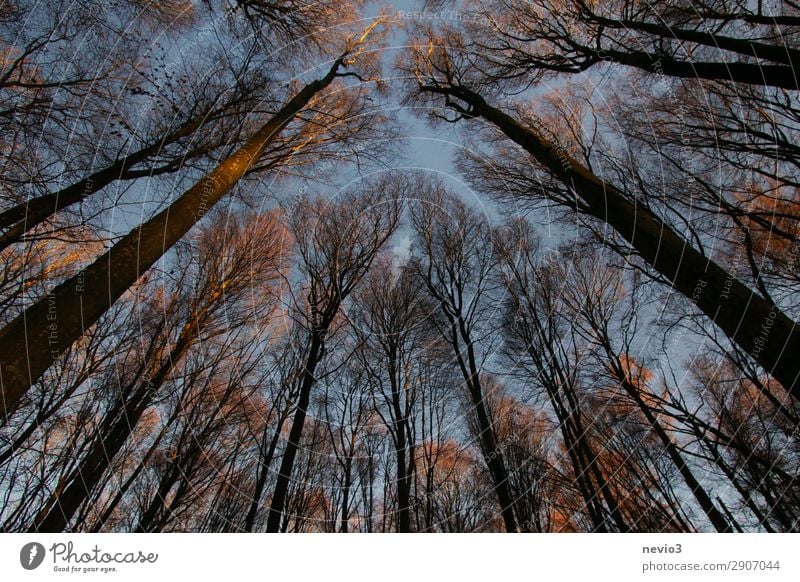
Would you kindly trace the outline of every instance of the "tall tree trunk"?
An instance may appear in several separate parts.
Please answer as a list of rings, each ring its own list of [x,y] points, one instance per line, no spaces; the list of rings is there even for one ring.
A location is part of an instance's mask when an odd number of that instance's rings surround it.
[[[452,313],[442,310],[450,325],[450,336],[448,340],[453,348],[455,356],[470,396],[478,425],[478,438],[481,451],[493,482],[494,490],[497,497],[505,527],[507,532],[518,532],[514,510],[514,500],[510,490],[510,480],[484,398],[483,389],[472,340],[466,324],[460,313]],[[428,289],[435,298],[437,293],[431,282],[427,281]],[[466,346],[466,360],[460,347],[462,343]]]
[[[0,405],[0,415],[11,409],[60,354],[65,350],[105,313],[116,300],[242,178],[281,131],[316,95],[333,81],[345,58],[339,57],[324,77],[308,84],[238,150],[183,194],[166,209],[131,232],[81,272],[58,286],[44,298],[21,314],[0,331],[0,378],[2,382],[2,401]],[[22,350],[18,344],[21,339],[26,342]]]
[[[703,428],[690,421],[690,425],[698,441],[711,457],[714,463],[728,479],[746,505],[757,519],[759,523],[767,532],[774,533],[775,531],[769,520],[771,516],[764,513],[758,506],[753,491],[745,487],[741,482],[735,470],[731,468],[727,461],[723,458],[718,449],[717,443],[711,442],[708,435]]]
[[[349,518],[350,494],[352,486],[352,463],[353,457],[348,455],[345,461],[344,470],[344,480],[341,505],[341,522],[340,533],[348,533],[349,529]]]
[[[564,374],[559,374],[561,382],[555,382],[544,378],[542,382],[557,418],[566,451],[573,468],[575,485],[579,491],[584,501],[584,505],[592,524],[592,531],[596,533],[603,533],[608,532],[606,513],[603,509],[602,498],[591,477],[590,464],[593,455],[591,450],[587,451],[586,436],[576,419],[580,412],[579,408],[568,392],[569,383],[566,379]],[[538,355],[531,344],[528,349],[533,360],[537,361]],[[563,402],[562,392],[566,392],[567,402]],[[564,387],[564,391],[559,389],[559,385]]]
[[[487,411],[480,387],[474,387],[471,382],[470,392],[477,419],[480,432],[480,441],[485,460],[490,472],[500,507],[505,527],[507,532],[517,532],[517,527],[513,509],[513,497],[510,491],[508,473]]]
[[[754,292],[716,262],[705,256],[649,210],[630,201],[619,189],[599,178],[558,146],[548,141],[532,128],[526,127],[505,113],[490,105],[477,93],[462,87],[423,86],[421,90],[453,96],[469,104],[470,115],[483,117],[524,149],[551,173],[574,191],[584,204],[583,211],[613,227],[641,256],[653,269],[669,280],[676,289],[693,302],[735,343],[748,353],[796,398],[800,398],[800,341],[800,327],[776,306]]]
[[[495,431],[486,406],[473,345],[463,320],[459,317],[458,322],[459,334],[466,344],[467,350],[467,362],[463,362],[462,356],[458,354],[458,358],[467,383],[477,419],[480,433],[479,438],[485,461],[492,477],[505,527],[507,532],[518,532],[514,509],[514,499],[510,489],[510,481],[502,452],[496,438]]]
[[[800,62],[800,51],[781,44],[771,44],[747,39],[737,38],[700,30],[667,26],[659,23],[628,19],[617,20],[593,15],[591,20],[608,28],[624,30],[634,30],[662,37],[669,41],[675,39],[732,52],[754,58],[772,61],[778,63],[791,66],[795,63]]]
[[[398,376],[398,368],[396,351],[398,347],[392,342],[389,348],[389,356],[388,370],[391,387],[391,403],[395,420],[394,429],[395,450],[397,473],[397,497],[398,501],[397,524],[397,533],[407,533],[411,531],[410,501],[411,489],[411,472],[408,467],[407,452],[408,415],[405,411],[401,401],[400,380]]]
[[[322,356],[324,339],[318,332],[314,331],[311,339],[311,343],[306,361],[298,402],[287,443],[282,459],[274,492],[269,511],[266,532],[271,533],[276,533],[280,531],[282,517],[288,492],[295,460],[301,439],[310,398],[311,391],[316,381],[315,370]]]
[[[278,443],[280,439],[280,434],[285,422],[288,417],[291,405],[291,400],[287,400],[286,408],[282,412],[277,426],[274,432],[267,451],[263,453],[263,443],[262,445],[259,457],[259,467],[257,473],[256,483],[248,512],[245,520],[244,531],[248,532],[252,532],[254,528],[260,502],[275,452]]]
[[[134,470],[116,492],[114,496],[102,513],[95,521],[90,529],[91,533],[97,533],[101,531],[139,476],[149,465],[150,461],[154,454],[158,451],[163,439],[177,418],[181,408],[176,408],[166,422],[142,459]]]
[[[57,494],[57,499],[47,513],[38,515],[28,531],[54,533],[62,532],[80,506],[84,503],[100,481],[114,458],[127,440],[132,428],[138,422],[151,399],[146,386],[142,386],[129,398],[122,398],[108,414],[112,421],[100,428],[88,453],[70,476],[66,487]]]
[[[684,61],[663,55],[639,52],[609,50],[600,52],[598,56],[609,59],[614,62],[653,73],[679,78],[729,81],[758,86],[769,86],[792,90],[798,90],[798,81],[792,66],[784,65],[750,63],[698,62]]]
[[[160,481],[154,496],[143,513],[135,530],[136,533],[150,533],[159,532],[168,517],[170,508],[167,504],[167,497],[175,484],[179,482],[183,470],[177,462],[169,468],[167,472]]]
[[[397,481],[398,511],[398,518],[397,529],[398,533],[409,533],[411,529],[410,503],[411,487],[410,473],[406,463],[406,447],[404,442],[398,444],[396,450],[397,470],[398,474]]]

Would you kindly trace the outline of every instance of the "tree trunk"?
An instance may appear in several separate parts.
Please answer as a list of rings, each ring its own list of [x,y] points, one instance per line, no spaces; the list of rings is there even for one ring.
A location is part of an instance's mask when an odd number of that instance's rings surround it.
[[[340,533],[348,533],[349,529],[349,517],[350,493],[352,485],[352,456],[348,456],[345,461],[344,470],[344,480],[341,507],[341,520]]]
[[[682,61],[671,57],[648,53],[607,50],[597,54],[616,63],[636,68],[652,73],[665,75],[678,78],[730,81],[757,86],[769,86],[793,90],[798,90],[798,83],[792,66],[783,65],[731,62],[733,63],[715,62],[698,62]]]
[[[759,59],[769,60],[778,63],[791,66],[795,63],[800,62],[800,52],[787,46],[771,44],[747,39],[743,39],[697,30],[666,26],[658,23],[627,19],[619,20],[601,17],[594,15],[591,20],[610,28],[625,30],[634,30],[662,37],[668,40],[676,39],[736,53]]]
[[[244,525],[244,531],[248,532],[252,532],[254,528],[260,502],[275,452],[279,441],[282,428],[289,413],[289,408],[291,403],[290,399],[287,403],[286,408],[282,413],[269,445],[267,452],[259,457],[259,465],[255,487],[249,510]]]
[[[514,500],[510,490],[510,483],[502,452],[496,438],[495,432],[485,402],[473,346],[463,321],[459,318],[459,331],[467,346],[467,355],[469,370],[467,381],[478,422],[480,442],[484,457],[492,477],[505,526],[507,532],[517,532],[518,530],[514,513]]]
[[[65,489],[59,493],[55,503],[46,514],[37,516],[28,532],[62,533],[79,507],[83,504],[100,481],[113,459],[124,445],[133,429],[151,400],[146,385],[137,390],[130,399],[122,398],[108,415],[114,420],[108,425],[100,428],[89,452],[72,474]]]
[[[471,105],[471,115],[483,117],[524,149],[551,173],[574,191],[586,206],[585,212],[611,226],[629,243],[653,269],[668,279],[676,289],[693,302],[735,343],[748,353],[796,398],[800,398],[800,341],[800,327],[778,308],[754,292],[721,266],[699,252],[671,228],[648,210],[628,200],[620,190],[599,178],[559,147],[498,109],[489,105],[480,95],[462,87],[448,88],[425,86],[423,90],[451,95]]]
[[[27,391],[61,353],[65,350],[105,313],[116,300],[238,182],[258,159],[266,147],[312,98],[332,82],[343,63],[343,57],[338,59],[324,77],[308,84],[238,150],[156,216],[132,231],[80,273],[56,287],[52,292],[21,314],[0,331],[0,375],[3,395],[0,415],[13,408]],[[22,350],[18,344],[21,340],[26,342]]]
[[[266,529],[267,533],[276,533],[280,531],[282,517],[289,488],[294,463],[301,439],[310,398],[311,390],[316,382],[314,372],[321,358],[324,340],[317,332],[313,332],[309,353],[307,358],[297,406],[285,451],[283,455],[275,489],[269,511]]]
[[[398,476],[397,481],[398,509],[398,520],[397,529],[398,533],[409,533],[411,529],[410,502],[411,486],[409,472],[406,465],[406,451],[405,444],[398,443],[396,451]]]
[[[505,527],[507,532],[517,532],[518,530],[515,517],[508,473],[485,402],[473,345],[468,329],[460,314],[451,314],[445,310],[444,314],[448,318],[451,328],[450,342],[472,402],[478,424],[480,448],[491,477],[497,497]],[[466,361],[460,347],[462,342],[466,345]],[[436,291],[428,280],[429,291],[436,297]]]
[[[395,420],[394,426],[395,450],[397,473],[397,496],[398,500],[397,525],[397,533],[409,533],[411,529],[410,502],[411,489],[410,474],[406,456],[407,450],[408,416],[404,411],[401,400],[400,386],[401,382],[398,376],[398,369],[396,351],[396,345],[390,348],[388,369],[392,394],[392,407]]]
[[[178,482],[183,471],[177,463],[172,465],[159,482],[159,485],[154,496],[140,518],[139,523],[135,530],[135,533],[154,533],[160,531],[166,518],[165,514],[168,510],[166,499],[174,485]]]
[[[513,509],[513,497],[510,491],[508,474],[501,451],[495,437],[494,431],[486,409],[484,400],[479,388],[471,387],[470,391],[479,426],[481,447],[483,451],[485,460],[493,480],[505,527],[507,532],[517,532],[517,527]]]
[[[150,460],[160,446],[162,440],[167,433],[167,429],[171,427],[175,420],[180,409],[177,408],[161,429],[158,435],[138,465],[116,492],[113,498],[90,529],[90,533],[99,533],[111,517],[122,500],[143,471],[149,466]]]

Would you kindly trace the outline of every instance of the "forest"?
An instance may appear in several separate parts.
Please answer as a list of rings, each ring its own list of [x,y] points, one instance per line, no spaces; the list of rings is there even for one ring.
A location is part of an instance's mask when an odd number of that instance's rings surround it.
[[[5,0],[0,12],[0,532],[798,532],[800,525],[800,74],[800,3],[793,0],[342,0]]]

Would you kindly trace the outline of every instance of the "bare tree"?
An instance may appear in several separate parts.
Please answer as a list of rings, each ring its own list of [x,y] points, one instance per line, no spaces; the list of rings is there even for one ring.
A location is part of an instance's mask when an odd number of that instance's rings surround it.
[[[0,367],[3,379],[3,411],[14,405],[50,364],[109,308],[122,294],[241,179],[285,126],[305,107],[340,75],[340,68],[354,59],[368,33],[350,42],[345,51],[335,60],[325,76],[308,84],[293,97],[233,154],[161,212],[128,234],[79,274],[56,287],[45,299],[32,306],[0,331],[0,338],[16,337],[22,334],[29,338],[29,345],[38,345],[38,349],[23,353],[12,349],[7,341],[1,342],[5,352],[0,351]]]
[[[437,306],[436,318],[432,320],[443,340],[449,344],[468,393],[473,413],[477,419],[480,448],[490,473],[507,531],[517,531],[517,525],[505,462],[495,434],[481,377],[482,360],[488,347],[482,344],[491,333],[491,297],[498,284],[491,246],[491,232],[488,224],[463,202],[445,190],[440,182],[421,182],[417,202],[412,206],[411,219],[418,245],[417,254],[410,264],[419,281],[419,286],[426,291]]]
[[[402,202],[407,194],[404,182],[383,181],[365,185],[361,192],[346,194],[332,204],[320,199],[297,202],[289,214],[290,229],[295,239],[303,276],[301,296],[296,311],[306,334],[298,398],[285,450],[283,454],[267,523],[267,532],[279,532],[294,464],[304,427],[312,390],[317,380],[315,370],[324,356],[328,337],[341,323],[340,309],[372,264],[387,239],[391,236],[398,224]]]
[[[425,319],[432,307],[415,289],[413,275],[403,263],[408,257],[386,255],[382,262],[373,268],[357,296],[357,310],[354,315],[356,332],[363,346],[361,352],[377,412],[393,443],[396,458],[397,532],[410,532],[412,524],[412,485],[415,479],[415,471],[417,431],[416,427],[421,386],[421,361],[442,357],[441,348]]]
[[[735,22],[698,16],[697,7],[686,8],[684,3],[671,0],[652,2],[622,0],[605,3],[601,6],[581,0],[546,0],[532,3],[515,0],[501,0],[479,4],[477,17],[468,20],[473,29],[470,37],[474,44],[471,49],[482,68],[499,77],[522,81],[523,71],[569,73],[579,73],[604,63],[612,63],[652,73],[679,78],[719,80],[797,90],[798,86],[791,67],[800,55],[796,45],[796,31],[779,21],[751,22],[748,28],[737,27]]]
[[[798,381],[800,370],[797,363],[784,355],[800,349],[800,338],[796,323],[778,307],[743,283],[722,266],[699,250],[650,210],[629,197],[625,191],[608,180],[600,178],[558,144],[548,139],[539,131],[490,104],[470,87],[445,47],[417,51],[415,68],[421,94],[445,99],[445,104],[463,118],[483,117],[508,138],[523,148],[540,167],[557,182],[561,183],[573,200],[572,206],[579,212],[607,224],[621,236],[655,272],[693,303],[722,329],[732,341],[747,351],[793,395],[799,395]]]
[[[269,312],[275,307],[275,297],[269,286],[279,279],[281,255],[281,232],[275,215],[267,215],[242,224],[219,219],[203,233],[194,252],[199,260],[194,281],[188,268],[183,276],[188,278],[163,305],[150,308],[163,308],[165,316],[152,318],[156,326],[149,330],[150,338],[140,368],[120,390],[119,395],[110,405],[92,440],[91,448],[50,504],[51,509],[36,518],[30,528],[34,531],[62,531],[104,476],[106,470],[130,437],[146,410],[150,408],[164,386],[181,366],[184,358],[196,343],[236,329],[260,313]],[[248,295],[259,289],[258,311],[247,310]]]

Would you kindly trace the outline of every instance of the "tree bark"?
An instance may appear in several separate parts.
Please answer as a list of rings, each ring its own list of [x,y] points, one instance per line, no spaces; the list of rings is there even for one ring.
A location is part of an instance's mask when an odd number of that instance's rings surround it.
[[[394,427],[395,451],[397,471],[397,495],[398,499],[397,526],[398,533],[409,533],[411,529],[410,502],[411,488],[411,472],[408,467],[406,458],[407,448],[408,416],[404,411],[401,401],[400,380],[398,376],[397,349],[396,342],[390,342],[388,349],[388,370],[391,388],[391,403],[395,420]]]
[[[62,533],[80,506],[84,503],[101,479],[110,464],[127,440],[134,427],[149,404],[148,389],[141,387],[129,398],[120,400],[108,415],[113,421],[99,430],[88,453],[72,474],[66,487],[58,496],[54,504],[46,514],[37,516],[28,532]]]
[[[460,354],[457,356],[469,388],[470,394],[478,421],[479,437],[483,454],[493,480],[505,527],[507,532],[518,532],[514,510],[514,499],[510,489],[509,477],[502,452],[496,438],[494,427],[490,418],[485,402],[473,345],[463,321],[459,316],[458,321],[459,332],[467,347],[467,369]]]

